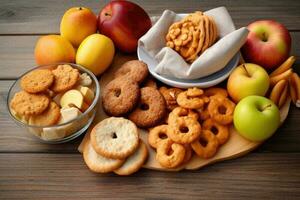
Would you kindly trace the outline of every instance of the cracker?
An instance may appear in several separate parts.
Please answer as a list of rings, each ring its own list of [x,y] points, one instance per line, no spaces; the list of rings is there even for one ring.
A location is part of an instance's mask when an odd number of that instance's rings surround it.
[[[38,69],[30,72],[21,78],[20,84],[22,89],[30,93],[37,93],[45,91],[51,86],[54,80],[54,77],[51,71],[47,69]]]
[[[128,175],[132,174],[136,172],[142,167],[146,160],[148,156],[148,150],[145,144],[141,139],[140,142],[138,149],[132,154],[132,155],[128,157],[123,165],[119,168],[113,171],[117,174],[120,175]]]
[[[94,148],[97,153],[108,158],[115,159],[124,159],[130,155],[135,151],[138,146],[139,142],[138,130],[135,124],[129,120],[122,118],[111,117],[106,119],[105,119],[99,123],[92,129],[91,136],[91,142]]]
[[[51,101],[47,109],[43,112],[41,114],[37,115],[30,116],[29,120],[29,124],[31,125],[42,126],[48,126],[56,124],[59,121],[60,117],[60,109],[58,105],[53,101]]]
[[[11,108],[15,110],[16,112],[17,113],[21,115],[36,115],[42,113],[48,106],[50,101],[48,97],[46,95],[42,94],[31,94],[25,91],[16,92],[13,98],[10,103]]]
[[[51,88],[54,92],[58,93],[66,91],[74,87],[79,79],[79,75],[80,75],[77,69],[72,68],[70,65],[60,65],[54,70],[52,70],[52,72],[54,76],[54,82]]]
[[[99,154],[94,150],[90,140],[87,140],[84,145],[83,150],[83,157],[86,164],[91,171],[98,173],[106,173],[111,172],[116,169],[120,167],[124,162],[126,160],[118,159],[112,159],[104,157]]]

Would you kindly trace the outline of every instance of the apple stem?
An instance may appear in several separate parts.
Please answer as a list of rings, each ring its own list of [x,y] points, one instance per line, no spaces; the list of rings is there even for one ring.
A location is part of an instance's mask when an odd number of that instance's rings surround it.
[[[246,72],[248,77],[252,77],[251,76],[247,69],[245,65],[244,64],[242,65]]]
[[[108,13],[104,13],[105,16],[112,16]]]
[[[268,108],[272,106],[273,105],[269,104],[265,106],[260,110],[263,111]]]
[[[79,10],[83,10],[83,8],[81,7],[79,7]]]

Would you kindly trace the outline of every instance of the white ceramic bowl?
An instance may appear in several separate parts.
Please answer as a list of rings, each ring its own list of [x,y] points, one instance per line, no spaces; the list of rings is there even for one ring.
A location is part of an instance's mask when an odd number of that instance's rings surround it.
[[[175,78],[167,77],[161,75],[156,73],[154,70],[158,63],[155,59],[146,52],[143,47],[138,46],[137,52],[139,60],[143,61],[144,62],[148,65],[149,72],[157,79],[162,82],[170,86],[175,87],[182,88],[197,87],[204,88],[211,87],[218,84],[223,81],[229,76],[232,71],[238,64],[240,57],[240,53],[237,53],[222,70],[205,77],[197,79],[193,79],[189,80]]]
[[[218,84],[223,81],[229,76],[232,71],[238,64],[240,57],[240,53],[238,52],[227,64],[223,69],[208,76],[197,79],[189,80],[175,78],[167,77],[161,75],[156,73],[154,70],[158,63],[152,56],[147,53],[143,47],[139,46],[137,48],[137,53],[139,60],[140,60],[146,63],[150,72],[155,78],[168,85],[174,87],[182,88],[197,87],[204,88],[211,87]],[[159,18],[160,17],[156,17],[152,19],[153,23],[155,23]],[[184,17],[189,14],[183,13],[179,14],[180,17]]]

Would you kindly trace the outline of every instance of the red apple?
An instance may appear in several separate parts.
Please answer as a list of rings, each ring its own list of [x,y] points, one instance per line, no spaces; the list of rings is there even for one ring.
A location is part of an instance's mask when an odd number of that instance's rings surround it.
[[[105,35],[112,39],[116,47],[120,49],[121,51],[129,53],[136,51],[138,39],[146,33],[151,27],[151,22],[150,18],[146,12],[141,7],[134,3],[128,1],[120,0],[115,0],[117,1],[112,1],[105,6],[99,14],[98,19],[98,28],[100,33]]]
[[[242,48],[242,53],[244,58],[246,62],[254,63],[264,67],[264,68],[269,70],[274,69],[279,66],[288,58],[290,52],[291,46],[291,37],[286,27],[279,23],[275,21],[271,20],[259,20],[261,21],[256,21],[248,25],[249,33],[246,42]]]

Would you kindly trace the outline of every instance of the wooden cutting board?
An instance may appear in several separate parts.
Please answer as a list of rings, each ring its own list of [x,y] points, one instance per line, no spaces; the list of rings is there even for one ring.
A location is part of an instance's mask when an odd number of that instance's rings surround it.
[[[149,157],[147,161],[143,167],[150,169],[164,171],[178,171],[184,169],[191,170],[195,170],[210,164],[221,161],[236,158],[244,155],[248,153],[258,147],[262,143],[254,142],[249,141],[240,136],[233,126],[231,126],[230,131],[230,137],[226,144],[222,145],[219,149],[217,153],[213,158],[207,159],[203,159],[194,154],[190,161],[186,164],[174,169],[168,169],[161,167],[155,158],[156,153],[155,150],[150,147],[147,140],[148,134],[147,130],[140,129],[139,133],[141,138],[147,145],[149,152]],[[129,60],[136,59],[136,56],[131,56],[118,54],[114,59],[113,63],[109,70],[103,74],[99,81],[100,83],[100,88],[104,88],[107,83],[113,79],[113,75],[116,70],[125,62]],[[83,140],[78,148],[79,152],[82,152],[83,145],[84,141],[88,138],[91,131],[95,124],[99,122],[108,117],[103,110],[101,99],[98,104],[98,108],[96,116],[93,123],[88,130]],[[290,98],[280,110],[281,118],[281,124],[287,118],[290,105]]]

